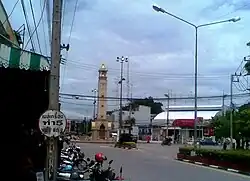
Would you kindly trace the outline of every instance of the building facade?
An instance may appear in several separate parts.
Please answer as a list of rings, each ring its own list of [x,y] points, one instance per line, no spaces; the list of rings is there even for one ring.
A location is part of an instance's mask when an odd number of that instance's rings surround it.
[[[131,114],[131,118],[134,118],[136,121],[136,125],[139,125],[150,124],[151,116],[150,111],[151,113],[151,111],[150,107],[140,105],[137,109],[132,111]],[[117,110],[113,112],[112,113],[109,117],[109,119],[113,121],[115,126],[115,127],[119,128],[117,127],[119,120],[119,110]],[[122,114],[122,120],[125,121],[129,119],[130,113],[129,111],[123,111]]]

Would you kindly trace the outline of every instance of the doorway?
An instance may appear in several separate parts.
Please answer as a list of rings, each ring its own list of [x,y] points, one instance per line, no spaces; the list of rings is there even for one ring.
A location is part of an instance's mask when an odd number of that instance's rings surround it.
[[[100,126],[99,135],[100,140],[101,139],[105,139],[105,134],[106,130],[105,132],[105,126],[103,124]]]

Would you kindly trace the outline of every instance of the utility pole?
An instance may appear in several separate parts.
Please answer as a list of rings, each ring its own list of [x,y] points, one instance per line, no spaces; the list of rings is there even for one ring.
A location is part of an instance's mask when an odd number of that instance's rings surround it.
[[[169,108],[170,104],[169,106],[170,102],[170,99],[169,90],[167,94],[163,94],[165,95],[166,98],[167,96],[167,113],[166,126],[166,130],[165,134],[167,135],[164,135],[168,137],[168,133],[169,123]]]
[[[222,115],[225,116],[225,99],[227,95],[224,94],[224,90],[223,92],[222,99]]]
[[[131,86],[130,98],[129,105],[129,115],[128,119],[131,120],[132,108],[132,102],[133,104],[132,95],[132,86],[134,85],[130,84],[129,86]],[[131,121],[130,126],[129,133],[131,133],[132,126],[133,126]]]
[[[49,109],[52,110],[59,110],[59,83],[60,70],[60,66],[61,38],[61,22],[62,0],[53,0],[53,12],[52,31],[52,35],[51,58],[51,62],[49,88]],[[58,137],[53,137],[46,139],[48,140],[47,151],[46,168],[45,172],[46,172],[45,180],[48,181],[56,181],[57,179],[58,155]]]
[[[128,62],[128,58],[123,56],[121,57],[117,57],[116,61],[120,63],[121,64],[120,69],[120,82],[119,80],[120,88],[120,103],[119,118],[119,137],[121,134],[121,130],[123,127],[122,107],[123,91],[123,81],[125,81],[125,78],[123,76],[123,68],[124,68],[123,66],[124,62]]]
[[[233,144],[233,112],[235,108],[233,107],[235,107],[233,103],[233,83],[235,82],[239,82],[239,76],[242,76],[240,75],[239,75],[235,73],[236,74],[232,74],[230,80],[230,133],[231,149],[233,145],[232,142]],[[236,80],[235,78],[236,76]]]
[[[93,89],[92,91],[94,95],[93,108],[93,122],[95,120],[96,116],[96,101],[97,93],[97,89]]]

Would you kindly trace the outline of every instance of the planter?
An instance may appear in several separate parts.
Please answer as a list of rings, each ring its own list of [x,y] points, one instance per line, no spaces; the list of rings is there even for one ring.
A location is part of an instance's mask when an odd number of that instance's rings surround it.
[[[206,164],[204,165],[209,165],[209,160],[207,158],[201,157],[201,163]]]
[[[208,161],[210,166],[211,165],[219,166],[219,162],[221,161],[213,160],[209,159]]]
[[[218,161],[217,165],[218,163],[218,166],[225,168],[231,168],[231,163],[230,163],[226,161],[220,160],[222,161]]]
[[[185,159],[185,155],[180,153],[177,153],[177,159]]]
[[[184,158],[192,162],[195,162],[194,157],[195,156],[192,156],[186,155],[186,158]]]
[[[193,160],[196,162],[201,162],[201,157],[199,156],[193,156]]]

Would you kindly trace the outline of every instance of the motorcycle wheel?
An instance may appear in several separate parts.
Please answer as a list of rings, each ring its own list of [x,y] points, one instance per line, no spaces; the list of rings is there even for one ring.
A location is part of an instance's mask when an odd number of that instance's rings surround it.
[[[77,166],[78,170],[83,171],[85,170],[88,164],[89,163],[85,160],[83,160],[77,164]]]

